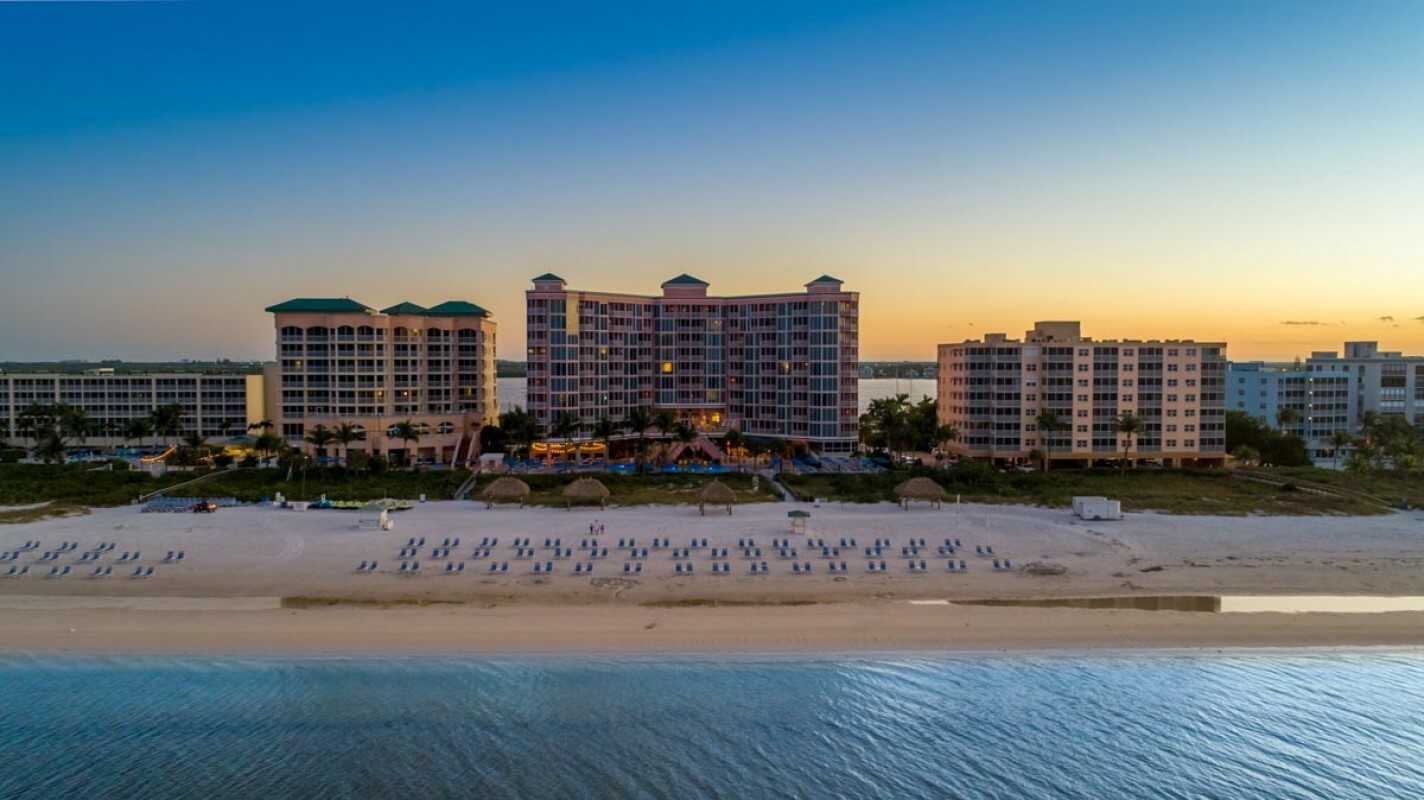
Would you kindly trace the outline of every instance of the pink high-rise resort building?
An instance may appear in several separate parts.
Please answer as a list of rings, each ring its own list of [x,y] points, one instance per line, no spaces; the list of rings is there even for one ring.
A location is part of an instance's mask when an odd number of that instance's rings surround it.
[[[1038,322],[1020,341],[989,333],[983,340],[941,344],[938,349],[938,410],[940,423],[955,426],[960,436],[948,448],[957,454],[1016,462],[1028,460],[1032,451],[1046,452],[1051,460],[1090,465],[1096,460],[1122,458],[1126,443],[1132,459],[1146,459],[1169,465],[1220,463],[1225,461],[1225,343],[1184,340],[1096,340],[1082,336],[1079,322]],[[1117,418],[1126,411],[1141,417],[1143,430],[1132,436],[1118,432]],[[1038,417],[1051,409],[1064,425],[1055,433],[1039,429]]]
[[[580,436],[587,440],[591,426],[603,417],[618,423],[634,408],[668,408],[703,432],[700,449],[715,457],[714,439],[735,427],[748,437],[801,441],[820,453],[849,453],[858,441],[858,293],[843,291],[842,282],[827,275],[814,279],[799,292],[729,297],[708,295],[709,283],[685,274],[662,283],[662,294],[653,296],[569,289],[561,277],[547,273],[533,279],[533,289],[526,291],[528,408],[548,430],[562,411],[575,416],[585,427]]]
[[[274,316],[278,360],[267,368],[268,408],[279,433],[293,445],[312,452],[305,439],[318,424],[330,429],[344,422],[361,426],[367,438],[352,447],[387,456],[399,463],[429,463],[462,465],[478,457],[478,430],[497,419],[495,384],[496,325],[487,310],[466,301],[449,301],[427,308],[406,301],[378,311],[349,298],[299,298],[267,307]],[[408,420],[419,434],[417,440],[402,440],[398,426]],[[327,449],[337,455],[342,448],[334,445]]]

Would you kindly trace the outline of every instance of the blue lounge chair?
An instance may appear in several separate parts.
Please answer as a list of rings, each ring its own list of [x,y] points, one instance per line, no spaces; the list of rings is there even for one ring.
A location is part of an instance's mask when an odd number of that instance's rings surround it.
[[[420,571],[420,562],[416,561],[412,562],[411,571],[412,576]]]
[[[494,573],[498,571],[499,566],[497,563],[491,562],[489,566],[489,572]]]
[[[359,564],[354,570],[356,572],[362,572],[366,570],[368,563],[366,560],[362,560]]]
[[[1012,570],[1013,568],[1009,559],[1005,558],[1003,561],[1003,566],[1005,570]]]
[[[634,573],[640,574],[643,566],[642,562],[638,562],[635,564]]]
[[[137,566],[134,570],[129,577],[134,579],[143,577],[144,568],[141,566]]]
[[[148,565],[145,569],[143,578],[147,578],[152,577],[154,573],[154,567]]]
[[[508,573],[508,562],[502,562],[500,568],[500,573]]]
[[[378,566],[378,561],[372,560],[367,570],[368,573],[372,573],[376,571]]]

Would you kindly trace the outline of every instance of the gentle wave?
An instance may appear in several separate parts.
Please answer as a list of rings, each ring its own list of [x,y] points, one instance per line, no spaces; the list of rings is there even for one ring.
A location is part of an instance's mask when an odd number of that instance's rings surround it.
[[[1424,796],[1424,654],[1373,651],[1281,654],[769,659],[281,659],[13,658],[0,660],[4,702],[0,725],[0,797],[328,798],[361,797],[1083,797],[1375,798]]]

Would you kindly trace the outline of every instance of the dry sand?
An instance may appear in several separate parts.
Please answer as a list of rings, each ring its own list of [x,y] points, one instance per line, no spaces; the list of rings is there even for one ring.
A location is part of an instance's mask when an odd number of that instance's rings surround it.
[[[835,543],[854,536],[861,547],[877,536],[894,540],[890,575],[868,575],[860,553],[843,555],[851,574],[832,577],[800,541],[801,559],[816,566],[813,576],[792,575],[789,564],[767,557],[773,574],[753,577],[735,547],[737,538],[751,536],[763,545],[790,533],[786,503],[738,507],[735,514],[699,516],[689,507],[596,510],[486,509],[477,503],[429,503],[394,515],[396,531],[359,530],[354,513],[227,509],[212,515],[144,514],[129,507],[0,528],[0,551],[36,538],[45,544],[116,542],[116,553],[139,548],[156,575],[147,581],[122,578],[84,579],[89,567],[70,554],[75,574],[65,579],[0,579],[0,610],[7,622],[0,650],[296,652],[708,652],[937,650],[942,649],[1424,645],[1424,611],[1371,614],[1238,614],[916,605],[906,600],[1204,594],[1319,594],[1424,595],[1424,516],[1220,518],[1135,514],[1120,522],[1079,523],[1060,510],[980,506],[904,512],[890,505],[813,508],[809,535]],[[649,545],[655,535],[683,545],[694,536],[732,550],[733,575],[712,576],[706,554],[695,551],[696,577],[677,577],[668,554],[653,552],[638,579],[623,578],[618,553],[599,563],[593,578],[572,575],[572,562],[558,562],[553,577],[531,576],[529,563],[513,559],[513,538],[557,536],[576,547],[595,518],[607,527],[601,545],[613,548],[621,535]],[[1066,565],[1068,574],[1054,577],[995,572],[972,552],[981,543],[1021,564],[1041,559]],[[425,537],[421,578],[394,575],[397,551],[410,536]],[[967,545],[969,574],[949,574],[932,549],[948,535]],[[462,539],[451,555],[466,557],[464,575],[436,575],[445,562],[429,558],[430,546],[448,536]],[[483,536],[499,536],[498,561],[510,561],[509,574],[490,578],[485,562],[467,558]],[[911,575],[898,548],[911,537],[927,539],[929,574]],[[359,560],[381,560],[377,575],[351,574]],[[169,548],[187,551],[181,564],[158,563]],[[32,573],[49,570],[26,554]],[[280,596],[296,607],[273,609]],[[711,601],[749,604],[706,608]]]

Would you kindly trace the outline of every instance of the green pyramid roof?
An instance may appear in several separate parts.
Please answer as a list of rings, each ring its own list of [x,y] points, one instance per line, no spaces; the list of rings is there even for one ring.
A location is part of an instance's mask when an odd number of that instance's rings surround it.
[[[706,282],[688,274],[684,273],[664,282],[662,286],[673,285],[695,285],[706,286],[711,285]]]
[[[551,281],[566,282],[559,276],[552,273],[546,273],[532,279],[532,281],[537,282]]]
[[[295,298],[267,307],[265,311],[271,313],[371,313],[371,308],[349,298]]]
[[[806,285],[821,283],[828,283],[826,282],[841,284],[845,282],[837,278],[823,274],[823,275],[809,282]]]
[[[430,308],[426,312],[428,316],[473,316],[486,317],[490,316],[490,312],[482,307],[466,301],[452,301],[444,302]]]
[[[421,306],[408,301],[404,301],[397,304],[381,310],[381,314],[392,315],[402,314],[415,315],[423,315],[427,313],[427,309]]]

